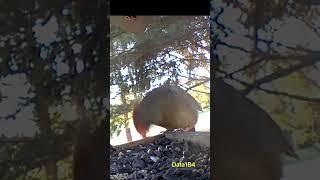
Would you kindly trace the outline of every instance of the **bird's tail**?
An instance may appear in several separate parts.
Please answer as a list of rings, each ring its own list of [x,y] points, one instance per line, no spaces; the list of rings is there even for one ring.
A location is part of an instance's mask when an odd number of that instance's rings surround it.
[[[138,105],[134,105],[133,112],[133,119],[134,125],[139,134],[144,138],[145,138],[148,131],[149,131],[150,127],[151,124],[142,120],[140,114],[141,113],[139,109],[139,106]]]

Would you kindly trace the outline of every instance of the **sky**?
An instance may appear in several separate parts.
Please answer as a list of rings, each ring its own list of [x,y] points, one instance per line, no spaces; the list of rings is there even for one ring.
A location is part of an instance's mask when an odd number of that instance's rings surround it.
[[[28,90],[32,88],[24,74],[16,74],[3,77],[0,76],[0,91],[2,96],[7,96],[7,98],[3,98],[0,102],[0,135],[3,134],[9,137],[20,135],[30,137],[34,136],[39,130],[34,120],[34,105],[31,105],[21,108],[19,104],[25,102],[24,98],[29,97],[29,98],[34,96],[34,94],[27,94]],[[41,45],[40,57],[45,60],[48,56],[48,49],[52,43],[61,40],[58,34],[59,27],[57,18],[53,15],[47,22],[43,24],[43,19],[40,18],[36,20],[32,29],[36,41],[38,45]],[[63,107],[61,106],[54,108],[50,108],[51,112],[57,111],[62,112],[62,118],[67,121],[75,120],[76,115],[74,107],[70,104],[65,104]],[[56,70],[58,76],[62,75],[69,72],[69,66],[63,61],[65,54],[62,52],[57,55],[54,61],[53,69]],[[74,43],[71,48],[75,54],[80,53],[82,48],[80,44]],[[6,117],[11,114],[15,113],[17,109],[21,109],[15,118],[4,119],[3,117]],[[83,64],[80,59],[77,63],[77,71],[80,72],[83,70]],[[0,46],[3,47],[6,45],[3,40],[7,37],[0,36]],[[91,33],[93,28],[87,25],[86,29],[86,33]],[[62,11],[63,15],[68,15],[68,10],[65,9]],[[14,45],[14,39],[9,42]],[[20,31],[24,32],[24,28],[20,28]],[[14,64],[11,68],[15,69]],[[3,60],[0,56],[0,62]]]
[[[121,102],[120,95],[117,96],[118,91],[119,93],[119,89],[116,85],[110,87],[110,104],[113,105],[117,105],[121,104]],[[206,69],[201,67],[199,68],[195,68],[194,70],[194,74],[204,77],[210,77],[210,71],[209,71]],[[155,82],[151,85],[151,89],[156,88],[157,85],[159,84],[163,84],[168,78],[168,76],[164,76],[159,80],[155,80]],[[181,75],[186,76],[188,76],[188,74],[185,66],[183,64],[181,67],[182,71]],[[172,54],[180,58],[184,58],[182,55],[176,52],[170,52],[170,54]],[[185,78],[181,77],[181,84],[184,84],[186,81],[187,83],[187,78]],[[210,55],[207,51],[205,54],[205,56],[209,61]],[[122,74],[126,74],[127,73],[127,69],[123,69],[121,72]],[[168,59],[167,62],[170,62],[173,58],[172,59]]]

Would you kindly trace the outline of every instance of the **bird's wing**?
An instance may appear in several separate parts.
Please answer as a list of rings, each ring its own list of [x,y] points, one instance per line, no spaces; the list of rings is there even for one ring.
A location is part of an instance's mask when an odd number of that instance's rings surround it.
[[[192,107],[197,110],[202,111],[202,108],[195,98],[188,93],[184,90],[181,88],[177,86],[172,88],[176,88],[174,89],[181,94],[187,102],[187,103],[191,104]]]

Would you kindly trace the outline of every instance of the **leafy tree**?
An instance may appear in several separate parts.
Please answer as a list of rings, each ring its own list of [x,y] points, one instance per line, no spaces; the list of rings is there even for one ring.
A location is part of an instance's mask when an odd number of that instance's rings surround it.
[[[105,120],[108,102],[107,95],[109,90],[106,86],[106,77],[108,69],[107,56],[107,5],[105,1],[49,1],[27,0],[25,1],[9,1],[3,2],[0,8],[0,74],[1,90],[2,97],[0,102],[3,106],[10,103],[17,104],[15,108],[1,113],[0,122],[12,121],[24,131],[23,122],[27,121],[34,122],[37,132],[27,137],[19,132],[19,136],[11,137],[1,132],[2,136],[0,140],[1,147],[0,154],[0,179],[46,179],[50,180],[61,179],[71,179],[71,159],[72,146],[78,122],[88,122],[95,125]],[[20,95],[18,89],[24,89],[28,92],[24,95]],[[10,92],[5,88],[16,88],[16,91]],[[62,163],[66,171],[57,167]],[[19,81],[23,82],[21,86],[16,86]],[[27,110],[31,115],[25,116]]]
[[[178,85],[187,90],[194,92],[195,96],[203,106],[208,107],[209,101],[209,83],[210,63],[208,54],[209,50],[209,19],[205,16],[151,16],[152,20],[145,33],[142,37],[130,32],[124,31],[116,25],[111,25],[111,45],[110,80],[113,91],[111,91],[111,134],[120,132],[121,127],[128,126],[131,113],[134,104],[139,102],[147,91],[162,84],[167,80],[170,80],[172,84]],[[112,103],[112,99],[118,96],[122,97],[118,104]],[[208,72],[204,76],[199,71]],[[197,91],[198,86],[202,87]]]
[[[300,146],[309,145],[319,141],[319,105],[320,101],[319,96],[319,60],[320,50],[318,45],[320,38],[318,30],[319,24],[319,4],[314,1],[304,1],[296,0],[292,1],[282,0],[261,1],[257,0],[240,1],[236,0],[223,0],[219,1],[211,1],[211,34],[213,38],[211,53],[214,58],[215,66],[215,71],[217,75],[226,79],[239,89],[250,98],[264,108],[281,127],[292,131],[294,136]]]

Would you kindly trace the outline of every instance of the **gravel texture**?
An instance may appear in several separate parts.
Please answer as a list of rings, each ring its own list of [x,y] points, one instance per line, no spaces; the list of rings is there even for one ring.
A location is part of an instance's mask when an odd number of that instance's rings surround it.
[[[151,143],[144,145],[137,145],[134,149],[118,150],[111,148],[110,155],[110,179],[164,179],[168,180],[181,179],[197,179],[202,180],[210,178],[210,160],[209,149],[195,146],[185,142],[175,142],[163,136]],[[171,162],[177,163],[181,162],[182,166],[189,162],[190,167],[173,167]]]

